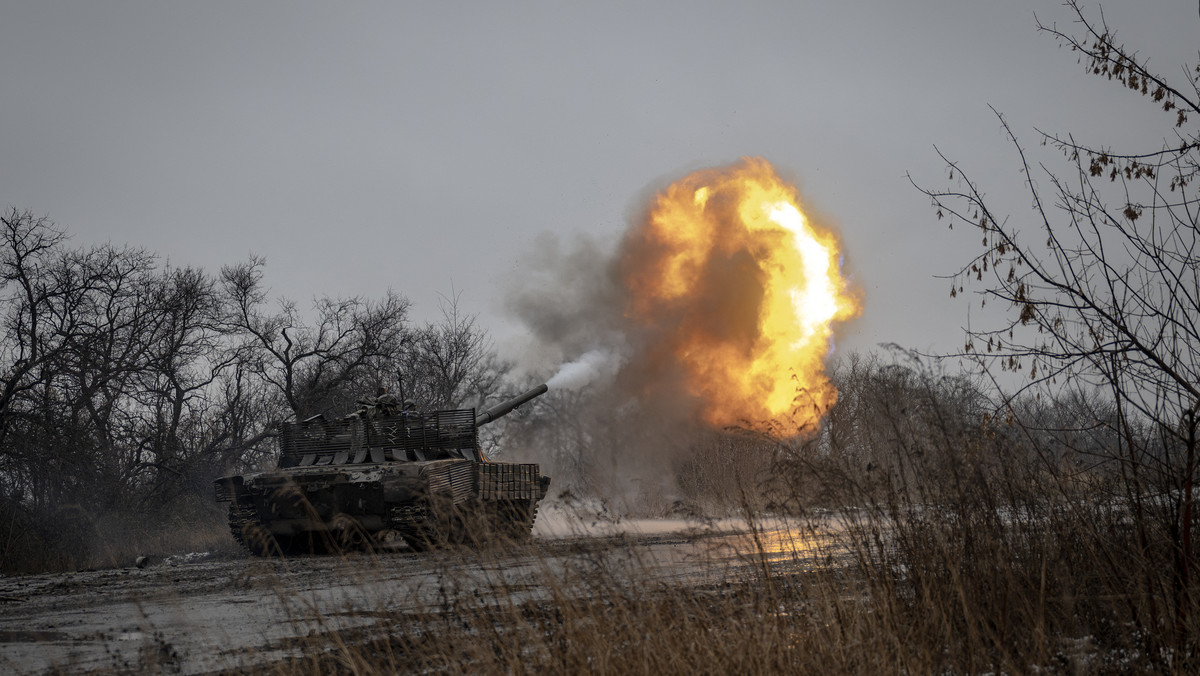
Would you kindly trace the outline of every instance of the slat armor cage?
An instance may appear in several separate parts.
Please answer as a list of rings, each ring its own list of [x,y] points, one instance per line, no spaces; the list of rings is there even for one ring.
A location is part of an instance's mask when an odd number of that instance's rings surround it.
[[[303,421],[282,423],[279,440],[281,454],[279,468],[311,466],[374,463],[389,461],[421,461],[448,458],[460,458],[482,462],[478,441],[475,409],[437,411],[424,413],[404,412],[394,416],[371,418],[355,416],[333,420],[318,416]]]

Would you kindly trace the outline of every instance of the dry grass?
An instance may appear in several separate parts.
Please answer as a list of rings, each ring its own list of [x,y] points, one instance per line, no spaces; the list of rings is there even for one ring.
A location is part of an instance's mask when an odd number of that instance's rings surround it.
[[[765,528],[742,555],[737,573],[720,582],[664,579],[655,561],[641,558],[636,547],[606,541],[564,563],[532,554],[533,568],[519,583],[494,572],[516,559],[528,563],[530,554],[501,549],[469,554],[469,566],[449,555],[439,575],[438,595],[397,607],[385,602],[367,611],[375,621],[368,629],[341,629],[321,616],[301,614],[281,620],[319,627],[273,648],[291,649],[291,657],[236,671],[251,674],[508,673],[1031,673],[1189,673],[1194,667],[1195,625],[1186,627],[1187,644],[1172,645],[1173,627],[1155,623],[1166,601],[1164,572],[1151,569],[1156,553],[1140,549],[1132,539],[1126,512],[1108,505],[1048,500],[1018,509],[998,501],[992,509],[970,501],[950,505],[880,504],[839,512],[838,542],[805,549],[824,519],[789,532],[799,548],[793,555],[778,556],[779,534]],[[168,670],[177,662],[170,650],[146,649],[137,661],[115,671]],[[728,565],[727,559],[714,556],[712,566]]]
[[[504,563],[506,554],[482,553],[483,565],[448,567],[440,584],[448,591],[435,601],[400,610],[377,608],[381,621],[369,631],[327,629],[292,643],[294,657],[239,673],[295,674],[454,673],[915,673],[1190,673],[1194,668],[1195,625],[1187,626],[1187,644],[1172,646],[1173,627],[1152,624],[1167,596],[1145,587],[1151,558],[1131,541],[1126,515],[1106,504],[1061,503],[1049,499],[1017,510],[1012,504],[876,505],[839,513],[839,540],[812,551],[807,544],[826,521],[817,518],[789,533],[798,547],[794,555],[777,556],[778,533],[764,529],[743,554],[741,573],[718,583],[664,580],[654,563],[621,546],[600,547],[565,568],[546,562],[521,586],[479,572]]]

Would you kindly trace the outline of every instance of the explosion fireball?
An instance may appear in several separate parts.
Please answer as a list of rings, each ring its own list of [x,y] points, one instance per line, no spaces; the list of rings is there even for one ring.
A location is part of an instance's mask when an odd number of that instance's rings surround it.
[[[749,158],[731,166],[699,171],[682,178],[656,196],[644,221],[626,236],[618,264],[620,279],[628,295],[626,315],[646,333],[652,345],[648,355],[661,370],[663,361],[678,365],[685,386],[699,404],[703,418],[713,426],[745,425],[762,429],[811,429],[836,401],[837,391],[824,372],[824,363],[832,348],[834,324],[857,316],[861,306],[842,275],[837,236],[811,222],[802,209],[796,188],[783,181],[766,159]]]

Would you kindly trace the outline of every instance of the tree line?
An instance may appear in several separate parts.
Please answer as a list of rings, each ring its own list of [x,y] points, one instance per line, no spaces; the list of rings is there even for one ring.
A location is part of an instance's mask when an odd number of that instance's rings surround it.
[[[324,413],[343,414],[353,409],[358,398],[384,386],[428,409],[480,404],[495,393],[506,366],[495,357],[487,333],[458,308],[456,296],[444,300],[442,320],[415,327],[410,320],[411,301],[390,289],[377,298],[319,298],[307,309],[288,299],[272,300],[264,280],[265,260],[258,257],[225,266],[215,274],[193,267],[172,267],[144,249],[111,245],[73,246],[66,232],[48,219],[12,208],[0,217],[0,566],[8,570],[32,549],[65,549],[95,516],[108,513],[155,514],[172,505],[209,502],[213,477],[263,463],[273,457],[278,422]]]

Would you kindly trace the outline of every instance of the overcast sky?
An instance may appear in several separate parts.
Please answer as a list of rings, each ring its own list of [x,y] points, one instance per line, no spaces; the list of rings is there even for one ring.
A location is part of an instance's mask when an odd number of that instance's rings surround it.
[[[83,244],[109,241],[152,249],[174,264],[216,269],[254,253],[267,257],[267,280],[275,292],[302,301],[316,296],[381,295],[389,286],[412,299],[417,320],[436,317],[438,297],[460,290],[463,305],[505,341],[520,333],[502,314],[506,288],[521,273],[534,243],[551,232],[567,245],[583,234],[614,243],[652,190],[695,169],[762,155],[799,183],[804,200],[840,227],[850,271],[866,297],[865,316],[839,339],[841,348],[868,349],[881,342],[947,349],[960,344],[967,302],[948,298],[949,283],[932,276],[952,272],[978,245],[976,234],[946,230],[905,175],[936,187],[947,178],[933,145],[962,162],[1019,219],[1027,212],[1014,155],[988,105],[1002,111],[1029,146],[1036,146],[1033,128],[1074,132],[1080,140],[1158,144],[1162,131],[1143,100],[1083,72],[1075,57],[1035,29],[1034,15],[1063,25],[1071,19],[1057,1],[637,2],[77,2],[0,0],[0,203],[50,217]],[[1200,24],[1195,1],[1107,2],[1104,13],[1121,38],[1169,75],[1180,76],[1182,60],[1195,60]]]

